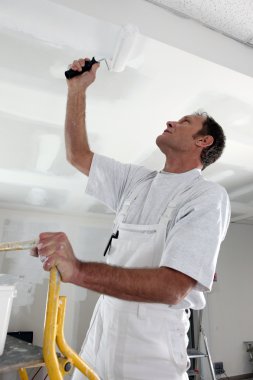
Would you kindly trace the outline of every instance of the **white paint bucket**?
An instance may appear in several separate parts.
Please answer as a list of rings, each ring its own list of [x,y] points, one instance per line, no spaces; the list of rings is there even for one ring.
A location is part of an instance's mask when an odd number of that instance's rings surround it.
[[[17,282],[17,278],[10,275],[0,274],[0,355],[2,355],[4,349],[8,328],[9,322],[12,306],[13,299],[16,295],[15,283]]]

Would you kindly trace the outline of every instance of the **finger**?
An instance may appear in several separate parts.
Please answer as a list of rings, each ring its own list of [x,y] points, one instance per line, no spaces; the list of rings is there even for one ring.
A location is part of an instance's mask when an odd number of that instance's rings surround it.
[[[74,70],[79,70],[83,68],[84,65],[85,67],[85,63],[90,61],[90,59],[88,58],[79,58],[78,60],[74,60],[72,64],[69,65],[69,68],[72,68]]]
[[[84,63],[83,60],[76,60],[77,61],[74,61],[75,65],[79,71],[80,70],[81,70],[83,66]]]
[[[39,239],[40,239],[46,238],[57,234],[60,232],[43,232],[39,234]]]
[[[53,246],[53,250],[56,243],[58,234],[56,233],[42,233],[39,235],[39,239],[37,245],[38,254],[42,254],[42,250],[48,249],[49,247]]]
[[[51,245],[43,246],[40,248],[38,248],[38,251],[39,257],[45,256],[43,257],[50,257],[56,254],[57,248],[56,249],[56,244],[49,244]]]
[[[39,258],[42,263],[46,263],[44,262],[47,261],[48,258],[45,256],[39,255]]]
[[[37,247],[34,247],[34,248],[29,251],[31,252],[29,252],[31,256],[36,257],[38,257],[38,251]]]
[[[57,263],[55,259],[52,257],[48,258],[47,259],[43,264],[43,268],[45,271],[49,271],[53,268],[56,267],[60,276],[61,276],[61,274],[57,267]]]
[[[96,63],[92,65],[91,70],[96,76],[96,73],[99,67],[100,67],[100,63]]]
[[[39,234],[39,238],[38,243],[46,242],[48,240],[52,240],[53,238],[56,239],[61,236],[63,239],[68,237],[62,232],[44,232]]]
[[[38,252],[38,255],[41,257],[49,257],[53,256],[57,257],[57,256],[61,257],[64,256],[64,252],[68,249],[68,243],[67,241],[59,240],[48,240],[47,242],[39,243],[37,248]]]
[[[88,59],[80,58],[78,61],[81,66],[83,67],[85,65],[85,61]]]
[[[75,70],[82,71],[83,65],[84,67],[85,62],[82,58],[81,60],[75,60],[72,65],[72,69]]]
[[[55,261],[51,256],[50,258],[48,257],[43,263],[43,268],[45,271],[49,271],[51,270],[54,265],[55,267],[54,261]]]

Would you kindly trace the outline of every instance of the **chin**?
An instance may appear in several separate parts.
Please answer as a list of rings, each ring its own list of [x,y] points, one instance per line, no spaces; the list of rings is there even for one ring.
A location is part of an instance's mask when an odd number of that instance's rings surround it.
[[[162,137],[162,135],[158,135],[160,136],[157,136],[156,140],[156,144],[159,148],[161,143]]]
[[[158,138],[161,136],[158,136],[156,140],[156,144],[160,150],[161,152],[165,154],[166,153],[164,153],[166,149],[162,149],[165,148],[165,144],[162,143],[164,142],[160,141],[162,140]]]

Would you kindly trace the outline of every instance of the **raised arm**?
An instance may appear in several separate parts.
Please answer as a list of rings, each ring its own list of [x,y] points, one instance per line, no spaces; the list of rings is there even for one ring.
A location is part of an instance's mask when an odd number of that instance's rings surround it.
[[[86,128],[86,89],[94,82],[99,64],[94,64],[91,68],[91,70],[69,80],[67,80],[68,90],[65,125],[65,139],[67,160],[80,171],[88,176],[93,156],[93,152],[91,151],[89,146]],[[69,67],[74,70],[81,71],[86,62],[83,58],[75,61]]]

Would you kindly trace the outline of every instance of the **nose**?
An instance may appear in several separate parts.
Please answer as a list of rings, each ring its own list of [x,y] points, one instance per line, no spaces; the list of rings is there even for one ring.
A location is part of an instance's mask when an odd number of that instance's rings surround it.
[[[167,127],[176,128],[177,124],[177,122],[173,121],[169,121],[166,123]]]

